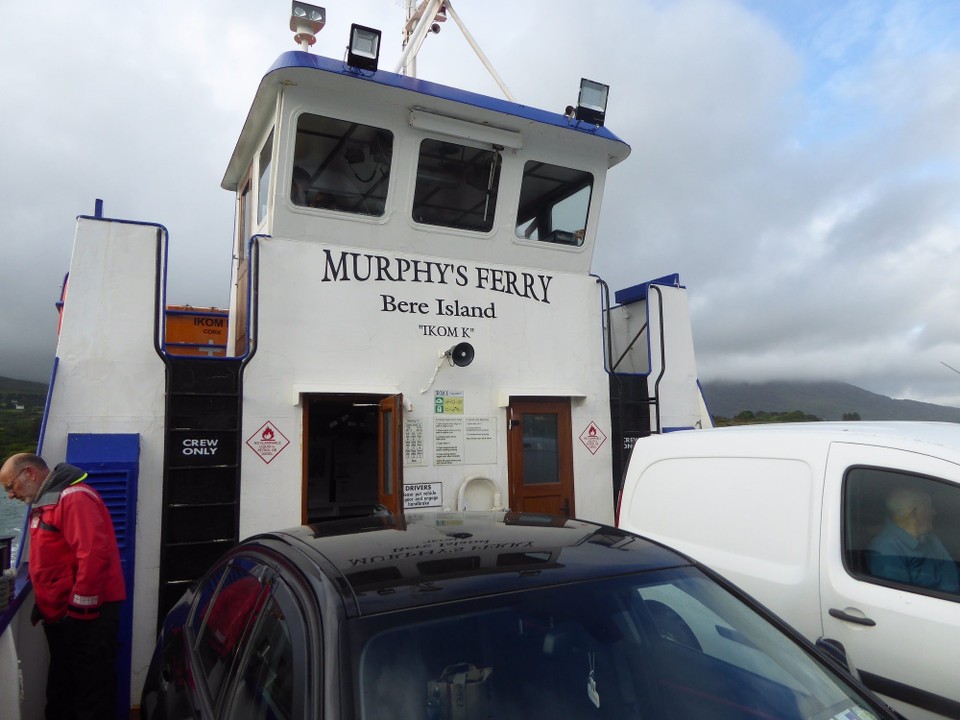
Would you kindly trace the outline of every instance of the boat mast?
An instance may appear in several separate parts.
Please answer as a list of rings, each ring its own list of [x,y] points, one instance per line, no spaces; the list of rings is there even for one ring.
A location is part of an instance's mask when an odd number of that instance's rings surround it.
[[[469,44],[508,100],[515,101],[514,97],[475,40],[453,7],[451,0],[421,0],[418,5],[415,0],[406,0],[406,20],[403,30],[403,51],[395,69],[396,73],[416,77],[416,57],[428,32],[439,33],[441,28],[440,23],[446,21],[447,15],[451,17],[460,29]]]

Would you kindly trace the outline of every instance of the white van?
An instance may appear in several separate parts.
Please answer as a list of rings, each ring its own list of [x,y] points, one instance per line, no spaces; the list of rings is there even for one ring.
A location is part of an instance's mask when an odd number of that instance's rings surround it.
[[[636,440],[618,507],[619,526],[661,540],[719,571],[812,639],[829,638],[841,642],[865,683],[909,718],[960,718],[960,589],[957,584],[960,549],[960,423],[853,423],[761,425],[675,432]],[[930,516],[931,506],[936,515],[931,532],[917,531]],[[906,547],[907,559],[890,551],[891,541]],[[898,520],[890,519],[889,501]]]

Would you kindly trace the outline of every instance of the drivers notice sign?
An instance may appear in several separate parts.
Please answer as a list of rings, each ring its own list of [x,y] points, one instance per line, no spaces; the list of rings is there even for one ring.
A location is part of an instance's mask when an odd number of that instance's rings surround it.
[[[272,422],[266,421],[245,443],[268,465],[290,442]]]
[[[591,421],[587,428],[583,432],[579,438],[586,448],[594,455],[606,440],[606,436],[595,423]]]

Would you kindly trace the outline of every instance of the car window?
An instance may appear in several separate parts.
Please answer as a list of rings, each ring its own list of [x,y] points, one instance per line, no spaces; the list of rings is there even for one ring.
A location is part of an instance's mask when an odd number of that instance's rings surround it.
[[[896,585],[912,592],[952,597],[960,600],[960,487],[947,481],[900,471],[869,467],[854,467],[847,472],[844,484],[844,560],[849,571],[864,580]]]
[[[646,717],[720,717],[731,720],[823,718],[871,718],[870,704],[845,682],[745,604],[694,569],[686,568],[544,590],[516,593],[351,621],[359,714],[366,719],[388,720],[424,716],[433,720],[481,717],[515,718],[560,717],[567,719]]]
[[[235,660],[242,650],[248,625],[263,601],[263,587],[261,579],[266,568],[247,558],[237,558],[223,569],[212,574],[207,585],[218,582],[216,590],[209,595],[202,593],[198,596],[195,612],[191,624],[195,631],[194,649],[199,671],[209,695],[210,703],[215,706]]]
[[[263,603],[258,622],[250,634],[249,648],[237,672],[229,716],[235,720],[287,720],[293,717],[294,683],[295,672],[290,629],[286,618],[275,597],[270,597]]]

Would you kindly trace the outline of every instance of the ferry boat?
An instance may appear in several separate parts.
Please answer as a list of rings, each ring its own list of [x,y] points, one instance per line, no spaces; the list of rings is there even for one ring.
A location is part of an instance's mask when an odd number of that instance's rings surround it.
[[[379,30],[354,24],[346,60],[308,52],[325,21],[326,10],[294,1],[290,27],[300,48],[281,55],[261,80],[221,184],[237,198],[229,308],[168,307],[166,296],[168,231],[161,224],[105,217],[99,202],[93,215],[78,217],[73,253],[62,297],[59,336],[39,450],[51,462],[67,461],[86,469],[113,513],[129,590],[121,633],[119,718],[136,705],[160,619],[189,584],[237,540],[261,531],[386,508],[510,509],[573,515],[609,523],[633,440],[644,435],[711,424],[697,379],[686,290],[676,274],[614,289],[590,272],[607,172],[628,158],[631,148],[604,126],[607,86],[584,79],[578,106],[556,113],[421,80],[408,71],[425,36],[440,21],[452,16],[488,66],[449,0],[408,1],[405,49],[396,73],[379,68]],[[0,688],[21,687],[23,719],[42,716],[46,650],[41,631],[30,626],[30,586],[22,566],[16,596],[1,622]]]

